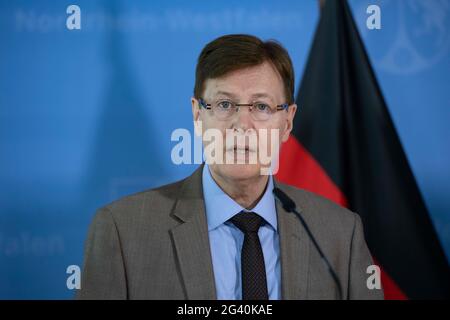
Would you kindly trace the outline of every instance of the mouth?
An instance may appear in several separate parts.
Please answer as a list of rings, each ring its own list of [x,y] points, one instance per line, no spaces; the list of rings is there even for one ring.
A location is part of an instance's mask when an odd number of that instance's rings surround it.
[[[251,148],[251,146],[247,146],[242,145],[238,146],[231,147],[227,149],[226,150],[227,155],[224,161],[228,164],[241,164],[252,165],[257,163],[257,149]]]
[[[252,149],[247,146],[243,147],[238,147],[236,146],[233,148],[228,149],[229,152],[233,152],[239,154],[244,154],[252,152],[254,152],[256,151]]]

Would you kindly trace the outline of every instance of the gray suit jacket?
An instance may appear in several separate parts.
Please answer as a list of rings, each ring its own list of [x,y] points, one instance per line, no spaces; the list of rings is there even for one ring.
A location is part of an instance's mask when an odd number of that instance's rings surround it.
[[[78,299],[216,299],[216,293],[203,196],[201,167],[184,180],[126,197],[100,209],[90,227],[85,249],[84,268],[81,277],[81,288],[77,293]],[[365,273],[372,260],[364,238],[362,224],[358,215],[312,193],[279,183],[275,183],[296,202],[316,239],[336,271],[342,285],[343,297],[350,299],[383,299],[383,290],[368,290],[366,283],[369,274]],[[277,216],[280,241],[281,287],[283,299],[338,299],[337,290],[332,278],[296,216],[286,211],[277,203]]]

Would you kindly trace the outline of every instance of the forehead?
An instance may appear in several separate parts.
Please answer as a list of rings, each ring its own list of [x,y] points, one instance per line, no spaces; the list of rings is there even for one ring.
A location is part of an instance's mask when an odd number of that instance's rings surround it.
[[[212,98],[220,94],[227,93],[231,96],[244,99],[249,97],[266,95],[273,100],[281,100],[284,94],[283,82],[280,75],[270,63],[265,62],[260,65],[233,71],[221,77],[213,79],[208,79],[205,83],[205,90],[204,94],[205,98]]]

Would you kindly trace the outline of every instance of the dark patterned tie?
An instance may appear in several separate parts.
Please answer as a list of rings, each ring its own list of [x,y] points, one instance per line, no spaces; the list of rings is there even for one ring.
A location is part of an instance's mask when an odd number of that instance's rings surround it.
[[[266,275],[263,252],[258,234],[258,230],[265,220],[254,212],[242,212],[231,218],[231,222],[244,233],[244,240],[241,255],[242,289],[242,300],[268,300],[268,293]]]

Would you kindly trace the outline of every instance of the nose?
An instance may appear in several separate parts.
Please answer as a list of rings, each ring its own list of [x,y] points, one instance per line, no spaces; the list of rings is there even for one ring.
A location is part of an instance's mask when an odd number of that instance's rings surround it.
[[[254,126],[253,121],[249,107],[244,106],[240,106],[238,111],[237,112],[237,113],[233,119],[233,124],[232,128],[240,129],[244,130],[244,132],[249,129],[254,129]]]

